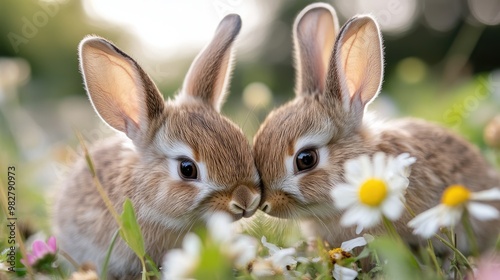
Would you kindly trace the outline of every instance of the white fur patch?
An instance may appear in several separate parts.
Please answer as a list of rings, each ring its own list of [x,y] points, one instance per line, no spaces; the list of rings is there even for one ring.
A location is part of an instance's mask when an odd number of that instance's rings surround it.
[[[187,94],[184,92],[179,92],[175,97],[173,103],[176,105],[189,104],[196,103],[198,99],[192,96]]]
[[[193,161],[197,166],[197,168],[199,179],[195,181],[189,181],[190,184],[195,186],[199,191],[193,203],[195,206],[215,191],[220,191],[222,187],[208,180],[208,170],[206,164],[201,161],[196,161],[194,158],[194,152],[191,147],[181,142],[158,141],[158,146],[161,152],[167,157],[167,161],[169,173],[172,180],[183,181],[178,172],[178,168],[180,161],[178,159],[187,158]]]
[[[321,168],[326,167],[329,154],[326,146],[333,136],[332,130],[330,129],[332,126],[328,124],[320,131],[311,132],[299,138],[295,144],[293,156],[285,156],[284,160],[284,164],[286,168],[286,175],[280,183],[281,189],[287,193],[294,195],[298,199],[303,201],[304,199],[299,186],[299,181],[307,172],[295,174],[294,163],[298,152],[309,147],[318,149],[318,165],[314,168]]]

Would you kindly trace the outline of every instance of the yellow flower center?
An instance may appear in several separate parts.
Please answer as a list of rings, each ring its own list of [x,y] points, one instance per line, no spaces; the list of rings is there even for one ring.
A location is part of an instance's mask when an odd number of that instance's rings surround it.
[[[371,206],[379,206],[383,202],[387,195],[387,186],[385,182],[379,179],[372,178],[365,181],[361,186],[359,190],[359,195],[360,201],[364,204]]]
[[[342,261],[343,259],[350,258],[353,256],[352,254],[343,250],[341,249],[343,248],[335,248],[329,251],[328,252],[331,262],[334,264]]]
[[[441,203],[448,206],[454,207],[462,204],[469,200],[471,194],[469,190],[463,186],[461,185],[452,185],[447,188],[444,192],[442,196]]]

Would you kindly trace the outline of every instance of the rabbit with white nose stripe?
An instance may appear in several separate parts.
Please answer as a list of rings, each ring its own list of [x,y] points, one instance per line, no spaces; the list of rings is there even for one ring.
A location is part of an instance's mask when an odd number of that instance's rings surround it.
[[[374,156],[378,151],[394,157],[404,153],[408,153],[417,160],[411,167],[411,173],[405,198],[408,206],[418,214],[437,205],[445,188],[457,184],[466,186],[473,191],[483,190],[499,186],[500,178],[498,173],[481,155],[477,148],[445,128],[421,120],[405,119],[384,122],[378,121],[365,110],[380,91],[383,75],[383,51],[381,34],[376,21],[370,16],[356,16],[346,22],[340,30],[334,9],[326,4],[318,3],[307,6],[297,17],[294,26],[294,42],[297,73],[296,98],[271,112],[259,129],[254,139],[253,152],[264,189],[262,210],[272,216],[301,219],[311,233],[324,239],[334,246],[357,236],[354,227],[345,228],[340,225],[341,211],[335,208],[330,192],[339,184],[345,183],[345,162],[363,155]],[[472,222],[481,249],[485,249],[494,242],[499,233],[500,227],[498,220],[485,222],[473,218]],[[406,212],[394,225],[405,241],[411,244],[418,244],[425,241],[412,234],[412,229],[406,225],[412,217]],[[466,251],[465,234],[462,227],[457,227],[458,247]],[[383,226],[367,230],[374,234],[384,232]],[[442,244],[437,244],[438,251],[443,249]]]
[[[241,28],[241,18],[233,14],[225,17],[220,23],[212,40],[193,62],[182,87],[175,100],[164,100],[154,83],[135,61],[108,41],[100,37],[90,36],[82,41],[79,48],[80,65],[89,98],[95,110],[105,123],[123,133],[94,145],[90,150],[98,177],[115,208],[120,212],[125,199],[130,198],[134,206],[144,237],[147,254],[159,265],[168,249],[179,246],[185,234],[198,224],[203,223],[215,212],[228,212],[235,220],[253,215],[259,206],[261,193],[258,174],[253,159],[250,146],[240,128],[219,113],[225,97],[231,71],[232,46]],[[100,268],[104,260],[111,238],[117,227],[95,187],[85,161],[80,158],[58,192],[54,206],[54,230],[61,248],[79,263],[90,262]],[[139,260],[120,238],[115,245],[109,264],[109,275],[116,278],[139,277],[141,272]]]

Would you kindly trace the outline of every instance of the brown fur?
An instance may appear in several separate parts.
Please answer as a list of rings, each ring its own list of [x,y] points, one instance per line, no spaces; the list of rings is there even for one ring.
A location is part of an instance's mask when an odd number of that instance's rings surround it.
[[[218,112],[223,101],[231,68],[231,47],[241,27],[239,15],[229,15],[222,20],[213,40],[196,59],[176,100],[165,102],[153,82],[134,60],[107,41],[98,37],[90,37],[83,40],[80,46],[81,65],[89,96],[97,112],[106,123],[125,134],[95,144],[90,151],[98,178],[117,211],[121,213],[123,203],[127,197],[132,201],[144,238],[147,252],[159,266],[168,249],[179,246],[185,234],[194,226],[205,222],[214,212],[223,211],[232,215],[234,219],[251,216],[256,210],[260,201],[260,191],[257,172],[248,142],[240,129]],[[60,247],[80,263],[91,262],[100,268],[117,225],[94,186],[89,169],[84,160],[80,158],[58,192],[54,207],[54,228]],[[141,270],[139,260],[119,237],[112,254],[108,271],[111,276],[122,279],[139,277]],[[199,179],[195,181],[181,179],[177,169],[179,157],[184,158],[189,156],[198,166]]]
[[[317,55],[306,56],[304,50],[318,48],[318,41],[308,37],[295,37],[295,48],[301,60],[298,64],[298,79],[313,78],[316,82],[299,83],[295,99],[270,113],[255,136],[253,151],[264,189],[265,201],[261,208],[270,215],[285,218],[298,218],[304,221],[304,228],[311,234],[321,237],[334,246],[340,246],[340,243],[356,236],[354,228],[343,228],[340,224],[341,212],[335,209],[330,193],[335,185],[344,181],[344,162],[364,154],[371,155],[379,151],[395,156],[405,152],[416,158],[416,163],[412,165],[409,185],[406,196],[407,204],[417,214],[437,205],[444,189],[451,184],[461,184],[475,191],[499,187],[500,177],[497,171],[483,159],[478,149],[447,129],[417,119],[403,119],[384,123],[375,121],[364,109],[376,96],[380,87],[383,69],[381,38],[377,26],[371,17],[354,17],[341,29],[332,52],[326,77],[317,77],[317,73],[323,68],[323,62],[317,62]],[[328,155],[323,166],[299,173],[290,173],[284,160],[294,152],[294,146],[298,139],[306,135],[311,137],[326,133],[329,137],[325,144],[317,149],[326,148]],[[316,34],[314,30],[329,30],[330,34],[337,34],[333,24],[318,20],[319,15],[330,13],[331,7],[326,4],[313,4],[304,9],[296,20],[295,28],[310,28],[309,34]],[[482,250],[488,248],[499,234],[500,225],[498,221],[480,222],[473,218],[472,222]],[[407,212],[395,225],[404,239],[413,245],[423,242],[412,234],[407,224],[411,217]],[[462,227],[457,227],[458,246],[466,250],[465,237]],[[368,231],[375,234],[382,232],[383,227],[376,227]],[[309,25],[310,21],[322,26]],[[324,48],[333,49],[328,44]]]

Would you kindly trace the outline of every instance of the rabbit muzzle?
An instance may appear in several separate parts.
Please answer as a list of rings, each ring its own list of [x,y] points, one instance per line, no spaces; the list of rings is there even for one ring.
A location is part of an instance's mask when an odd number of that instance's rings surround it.
[[[253,215],[256,211],[259,205],[261,197],[260,194],[253,191],[248,187],[244,185],[239,185],[233,190],[232,194],[231,199],[229,203],[229,212],[234,215],[236,219],[243,217],[247,218]]]

